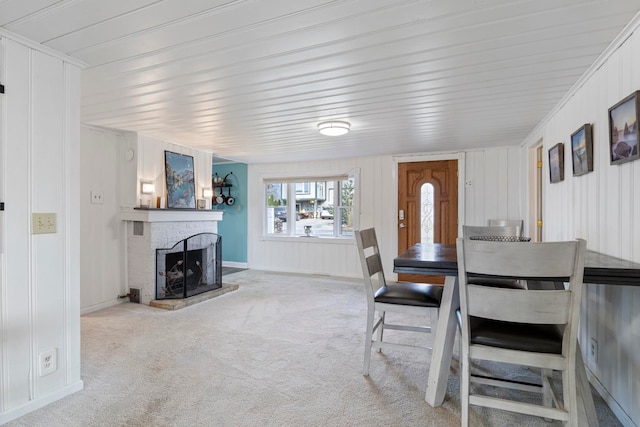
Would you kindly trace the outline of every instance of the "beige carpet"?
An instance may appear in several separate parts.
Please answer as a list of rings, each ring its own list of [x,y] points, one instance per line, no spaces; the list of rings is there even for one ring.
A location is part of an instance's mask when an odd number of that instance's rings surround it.
[[[429,362],[416,355],[404,353],[373,354],[369,378],[361,375],[366,307],[363,286],[359,281],[315,276],[287,275],[247,270],[224,277],[224,282],[239,284],[237,291],[176,311],[170,311],[129,303],[82,316],[82,375],[86,389],[12,422],[8,426],[384,426],[456,426],[460,425],[457,375],[451,375],[444,405],[435,409],[423,402]],[[495,410],[480,410],[473,408],[471,422],[473,426],[557,426],[539,419]],[[595,397],[601,426],[620,425],[602,400]],[[516,377],[532,377],[532,372],[516,367],[512,371]]]

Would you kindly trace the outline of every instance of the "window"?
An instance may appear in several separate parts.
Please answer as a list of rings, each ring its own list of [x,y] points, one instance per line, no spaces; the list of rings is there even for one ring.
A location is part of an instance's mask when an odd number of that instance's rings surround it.
[[[296,194],[305,195],[309,195],[310,193],[310,184],[312,183],[306,182],[302,183],[296,183]]]
[[[287,211],[287,183],[274,183],[272,184],[267,184],[267,215],[270,219],[268,222],[267,233],[287,233],[286,221]]]
[[[434,189],[433,185],[429,183],[425,183],[421,187],[421,243],[434,243]]]
[[[264,180],[266,201],[265,218],[265,234],[274,237],[349,237],[353,235],[356,204],[356,178],[352,175],[315,178]]]

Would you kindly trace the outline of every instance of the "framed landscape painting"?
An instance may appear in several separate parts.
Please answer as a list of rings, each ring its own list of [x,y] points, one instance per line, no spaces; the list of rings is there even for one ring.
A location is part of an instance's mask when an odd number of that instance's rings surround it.
[[[619,102],[609,109],[610,164],[618,164],[637,159],[639,157],[638,144],[638,119],[640,91],[636,91]]]
[[[549,160],[550,182],[555,184],[564,180],[564,143],[559,143],[549,149],[548,153],[549,155]]]
[[[593,171],[593,153],[592,128],[590,124],[584,124],[583,126],[571,135],[572,160],[573,168],[573,176],[579,176],[587,173]]]
[[[167,208],[185,208],[196,209],[194,165],[194,161],[192,156],[185,155],[168,151],[165,151],[165,171],[167,190]]]

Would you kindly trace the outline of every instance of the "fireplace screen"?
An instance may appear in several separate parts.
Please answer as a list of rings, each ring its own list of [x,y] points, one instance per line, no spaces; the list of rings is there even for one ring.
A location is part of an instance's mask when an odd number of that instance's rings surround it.
[[[222,283],[221,252],[221,236],[213,233],[200,233],[182,240],[169,249],[156,249],[156,299],[182,299],[221,287]]]

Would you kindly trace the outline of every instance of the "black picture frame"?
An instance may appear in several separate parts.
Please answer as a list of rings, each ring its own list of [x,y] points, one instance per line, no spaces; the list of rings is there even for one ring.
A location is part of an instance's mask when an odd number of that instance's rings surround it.
[[[592,128],[591,124],[585,124],[574,132],[571,136],[572,162],[573,170],[573,176],[580,176],[593,171],[593,149]]]
[[[549,163],[550,183],[556,183],[560,182],[564,180],[564,143],[559,143],[548,149]]]
[[[640,91],[636,91],[623,99],[613,106],[608,110],[609,120],[609,143],[610,165],[619,164],[638,159],[640,155],[638,147],[639,136],[638,123],[638,116],[640,109]]]
[[[165,151],[165,173],[167,192],[167,207],[179,209],[196,209],[196,204],[194,164],[193,156],[186,155],[169,151]]]

